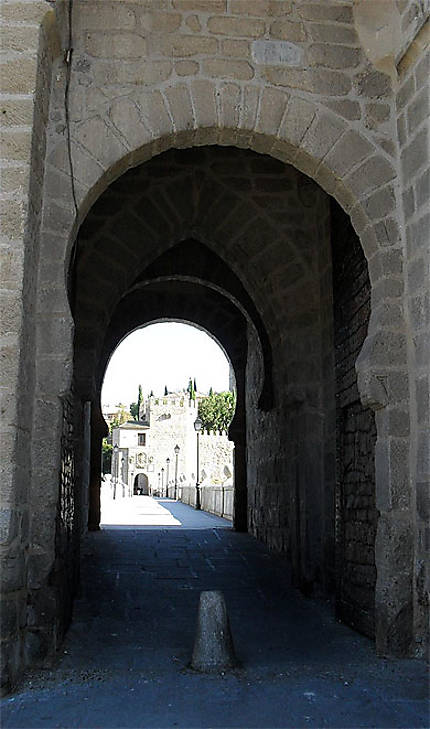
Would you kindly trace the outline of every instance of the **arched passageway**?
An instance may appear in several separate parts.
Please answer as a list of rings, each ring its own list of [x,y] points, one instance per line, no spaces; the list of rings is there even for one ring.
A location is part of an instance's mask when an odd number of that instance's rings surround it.
[[[149,481],[148,476],[144,473],[137,473],[134,479],[133,492],[134,495],[149,495]]]
[[[370,288],[365,257],[347,216],[315,183],[294,168],[266,156],[233,148],[212,147],[169,151],[124,174],[99,198],[80,229],[69,290],[75,324],[74,394],[77,410],[92,402],[92,453],[98,451],[104,428],[99,411],[101,381],[109,355],[127,333],[150,321],[173,318],[193,322],[215,336],[228,354],[236,373],[238,404],[230,434],[236,445],[236,493],[234,524],[290,556],[294,582],[307,594],[336,594],[339,616],[370,636],[375,635],[375,542],[376,524],[374,456],[376,434],[373,413],[360,404],[354,365],[366,336],[370,310]],[[95,456],[88,474],[82,458],[81,483],[90,482],[89,527],[98,528],[100,471]]]

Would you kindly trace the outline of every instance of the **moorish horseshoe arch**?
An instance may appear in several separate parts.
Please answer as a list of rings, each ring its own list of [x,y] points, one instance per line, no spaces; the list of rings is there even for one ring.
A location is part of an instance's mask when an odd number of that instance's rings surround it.
[[[388,457],[384,445],[390,425],[384,407],[388,401],[384,381],[389,353],[398,347],[404,348],[404,336],[393,335],[383,318],[384,297],[375,295],[375,288],[384,276],[386,232],[374,226],[366,211],[366,203],[380,188],[394,178],[395,170],[387,156],[368,139],[317,103],[268,87],[257,90],[243,85],[243,96],[249,99],[240,112],[227,96],[217,103],[218,91],[214,83],[206,81],[173,85],[169,113],[160,116],[160,91],[143,92],[147,127],[142,126],[134,102],[125,100],[114,101],[106,118],[98,116],[75,124],[72,129],[72,150],[75,154],[76,198],[78,203],[79,223],[75,216],[70,194],[68,162],[63,142],[56,147],[53,140],[47,154],[41,247],[41,261],[54,255],[62,260],[67,270],[77,228],[103,190],[129,168],[140,164],[168,149],[214,144],[235,146],[266,154],[295,167],[306,174],[337,200],[349,216],[362,244],[368,263],[373,295],[368,334],[357,364],[360,391],[363,402],[376,410],[379,439],[377,447],[377,492],[381,509],[377,536],[379,565],[376,592],[377,620],[377,642],[382,651],[389,650],[387,635],[392,614],[400,614],[410,599],[405,595],[392,597],[396,603],[388,616],[384,610],[385,590],[378,576],[383,575],[384,584],[398,572],[394,545],[390,536],[393,516],[384,508],[385,498],[384,470]],[[53,374],[48,384],[38,379],[37,401],[51,401],[51,426],[59,435],[61,427],[61,409],[57,396],[68,392],[71,379],[72,325],[64,278],[56,281],[57,303],[55,312],[46,312],[45,289],[53,286],[52,279],[46,280],[41,269],[39,276],[39,310],[46,313],[42,326],[37,329],[38,357],[51,360]],[[59,179],[64,193],[60,204],[48,191],[58,188]],[[184,94],[192,101],[185,109],[173,100]],[[59,452],[53,454],[52,473],[57,472]],[[53,219],[54,212],[61,214],[61,231]],[[38,541],[38,525],[33,523],[33,543]],[[345,152],[346,147],[354,150],[353,161]],[[356,176],[356,167],[368,173]],[[37,406],[34,422],[40,422]],[[61,338],[58,326],[61,319]]]
[[[202,284],[188,283],[186,292],[180,291],[173,304],[168,301],[160,303],[160,281],[141,289],[130,293],[121,301],[116,310],[106,334],[103,349],[98,366],[98,378],[93,406],[94,416],[92,423],[92,459],[91,463],[89,524],[92,531],[98,528],[100,513],[100,459],[98,455],[100,451],[102,438],[106,435],[106,428],[101,411],[101,403],[100,396],[103,376],[111,354],[129,333],[158,321],[181,321],[204,331],[213,338],[224,352],[235,373],[237,398],[234,416],[229,428],[229,437],[235,444],[235,529],[246,532],[246,514],[247,510],[245,472],[246,468],[246,420],[244,385],[247,346],[246,337],[246,321],[242,314],[229,300],[218,293],[212,292],[210,299],[205,306],[200,306],[198,316],[192,306],[185,307],[190,295],[190,289],[203,288]],[[235,335],[234,340],[229,340],[221,326],[216,330],[211,314],[211,308],[216,308],[220,319],[234,321]],[[163,315],[159,316],[161,310]]]

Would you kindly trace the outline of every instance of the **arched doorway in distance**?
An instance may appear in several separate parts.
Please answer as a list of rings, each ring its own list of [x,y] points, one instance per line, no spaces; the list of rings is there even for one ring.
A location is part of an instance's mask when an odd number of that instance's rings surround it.
[[[138,473],[135,477],[133,487],[133,495],[149,495],[149,483],[148,476],[143,473]]]

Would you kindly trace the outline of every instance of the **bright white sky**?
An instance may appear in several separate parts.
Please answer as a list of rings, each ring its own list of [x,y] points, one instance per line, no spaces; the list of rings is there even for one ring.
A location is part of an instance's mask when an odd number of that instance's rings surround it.
[[[102,406],[113,406],[121,402],[128,408],[131,402],[136,402],[138,395],[138,384],[142,385],[143,393],[145,397],[153,390],[155,395],[163,395],[165,385],[169,391],[181,390],[187,387],[190,377],[195,378],[199,392],[207,392],[211,386],[214,391],[226,391],[229,386],[229,363],[223,352],[216,342],[205,333],[191,326],[172,322],[166,322],[150,325],[134,332],[124,339],[112,355],[106,371],[102,389]]]

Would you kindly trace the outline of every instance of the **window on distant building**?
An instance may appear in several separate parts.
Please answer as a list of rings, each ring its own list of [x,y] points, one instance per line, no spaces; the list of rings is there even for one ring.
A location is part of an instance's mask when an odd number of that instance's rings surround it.
[[[138,445],[141,446],[145,446],[146,444],[146,434],[144,433],[139,433],[138,436]]]

